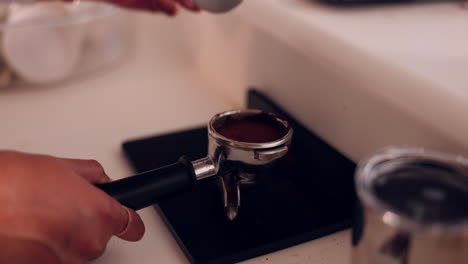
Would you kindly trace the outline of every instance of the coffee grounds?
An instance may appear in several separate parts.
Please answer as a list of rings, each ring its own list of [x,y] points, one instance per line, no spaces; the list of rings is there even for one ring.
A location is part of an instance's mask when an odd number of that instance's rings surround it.
[[[288,130],[279,122],[266,114],[257,114],[255,115],[227,116],[218,122],[215,128],[216,132],[229,139],[242,142],[253,143],[262,143],[275,141],[285,136]]]

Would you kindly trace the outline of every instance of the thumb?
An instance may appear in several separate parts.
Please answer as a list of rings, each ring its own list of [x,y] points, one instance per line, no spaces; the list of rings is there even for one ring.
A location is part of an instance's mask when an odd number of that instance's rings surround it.
[[[124,206],[122,206],[123,210],[125,211],[127,216],[126,217],[125,224],[121,231],[115,235],[122,239],[129,241],[136,241],[140,240],[143,236],[145,231],[145,227],[143,222],[141,218],[135,211]]]

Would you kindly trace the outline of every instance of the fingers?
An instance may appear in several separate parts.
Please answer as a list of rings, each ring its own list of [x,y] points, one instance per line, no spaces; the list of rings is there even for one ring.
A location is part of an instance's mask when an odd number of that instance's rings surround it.
[[[176,0],[180,5],[188,9],[189,10],[195,11],[197,12],[201,10],[195,3],[193,0]]]
[[[120,229],[115,233],[115,235],[122,239],[129,241],[137,241],[141,239],[142,238],[145,231],[145,227],[143,222],[139,215],[134,211],[124,206],[122,206],[126,216],[124,216],[125,220],[121,223],[124,223]]]
[[[111,203],[113,204],[113,215],[115,226],[114,234],[125,240],[132,241],[137,241],[141,239],[145,231],[145,228],[143,222],[138,214],[134,211],[113,200]],[[106,174],[101,164],[94,160],[70,159],[66,159],[62,158],[61,161],[66,164],[66,166],[87,180],[92,183],[101,183],[110,181],[110,178]]]
[[[191,0],[104,0],[124,7],[143,10],[148,10],[154,12],[162,12],[168,15],[172,16],[177,14],[179,5],[189,10],[194,11],[200,11],[200,8]]]
[[[13,158],[16,157],[42,158],[46,157],[56,159],[70,169],[88,181],[92,183],[101,183],[108,182],[111,180],[107,175],[103,167],[100,163],[95,160],[74,159],[64,158],[59,158],[51,156],[34,154],[18,152],[14,151],[1,151],[0,155],[7,157],[9,156]]]
[[[124,7],[134,9],[145,10],[155,12],[162,12],[172,16],[177,13],[177,3],[172,0],[104,0],[115,4]]]
[[[129,241],[137,241],[141,239],[145,231],[144,223],[138,214],[134,211],[122,205],[115,200],[112,200],[113,208],[112,213],[114,219],[115,227],[113,234],[118,236],[120,238]],[[59,160],[65,164],[69,168],[91,183],[100,183],[109,182],[110,180],[101,164],[95,160],[73,159],[60,158]]]
[[[166,13],[170,15],[174,15],[177,13],[178,9],[178,5],[182,6],[189,10],[198,12],[201,9],[192,1],[194,0],[150,0],[148,1],[153,1],[154,4],[159,7]]]
[[[61,158],[60,160],[69,168],[91,183],[95,184],[98,183],[103,183],[108,182],[111,180],[107,175],[103,167],[100,163],[95,160],[71,159]]]
[[[178,8],[177,3],[173,0],[148,0],[146,1],[151,1],[154,6],[161,10],[165,13],[172,16],[177,14]]]

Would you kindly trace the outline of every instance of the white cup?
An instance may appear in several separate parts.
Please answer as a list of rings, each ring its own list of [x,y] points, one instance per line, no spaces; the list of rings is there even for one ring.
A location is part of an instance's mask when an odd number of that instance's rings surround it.
[[[12,9],[7,19],[2,41],[3,54],[7,62],[18,75],[24,80],[28,82],[41,84],[54,82],[62,80],[71,75],[78,65],[81,56],[83,37],[82,26],[74,24],[62,24],[70,12],[60,3],[50,3],[42,2],[31,5],[18,6]]]

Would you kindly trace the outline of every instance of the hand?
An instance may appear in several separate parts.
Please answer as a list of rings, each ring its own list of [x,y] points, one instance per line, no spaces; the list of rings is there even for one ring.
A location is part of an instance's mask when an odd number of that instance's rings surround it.
[[[135,212],[125,207],[96,187],[92,184],[109,181],[101,165],[95,161],[87,160],[62,159],[49,156],[29,154],[9,151],[0,151],[0,263],[56,263],[69,264],[82,263],[100,256],[103,252],[109,239],[114,235],[129,241],[137,241],[143,236],[144,230],[143,222]]]
[[[138,9],[147,10],[155,12],[163,12],[171,16],[176,14],[179,6],[181,6],[189,10],[194,11],[200,11],[200,8],[191,0],[104,0],[110,2],[123,7]]]

